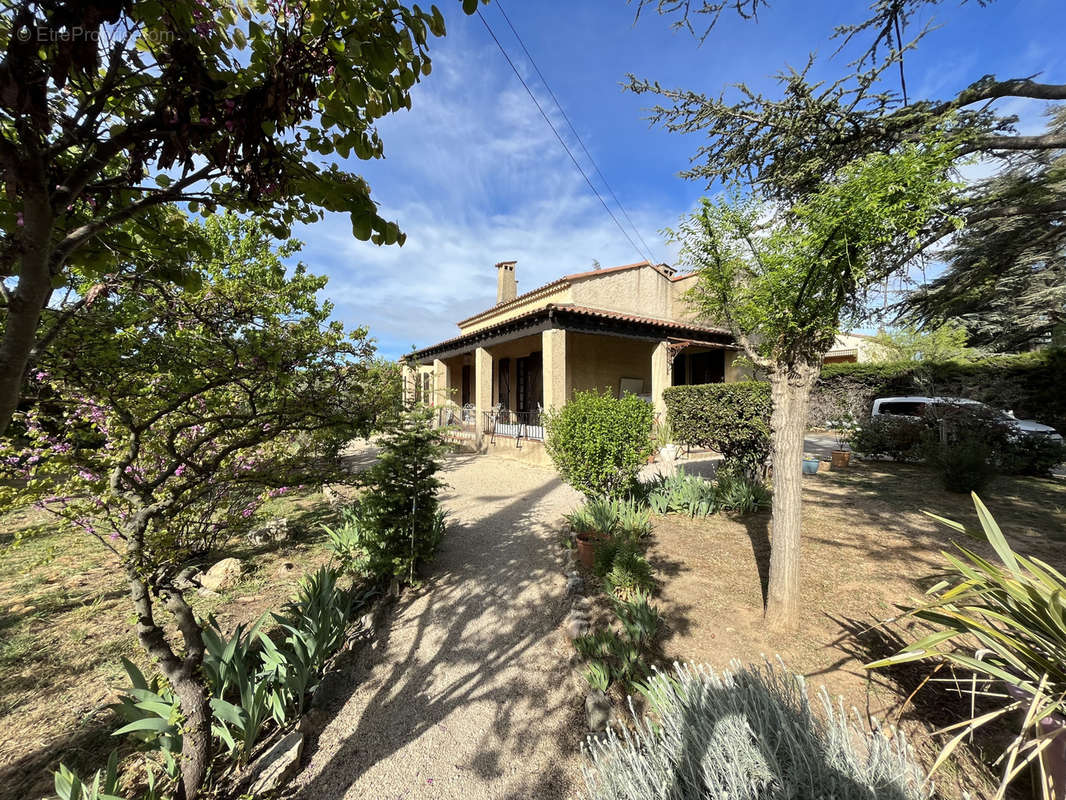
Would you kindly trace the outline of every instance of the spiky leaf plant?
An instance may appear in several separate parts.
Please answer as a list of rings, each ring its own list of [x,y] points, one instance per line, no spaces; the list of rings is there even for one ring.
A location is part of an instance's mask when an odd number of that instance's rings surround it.
[[[998,557],[998,564],[956,543],[957,554],[943,553],[956,577],[931,587],[927,604],[903,609],[906,616],[913,616],[932,624],[936,630],[894,656],[866,665],[875,668],[927,659],[945,660],[976,676],[974,681],[957,681],[957,689],[989,700],[994,707],[944,729],[954,734],[934,764],[933,771],[974,731],[996,720],[1012,718],[1018,733],[1001,756],[1002,776],[996,799],[1003,797],[1010,782],[1032,763],[1038,764],[1044,798],[1061,797],[1061,786],[1055,795],[1041,755],[1050,748],[1061,755],[1066,718],[1066,577],[1044,561],[1015,554],[995,520],[976,494],[972,496],[983,532],[974,533],[961,524],[930,514],[933,518],[959,532],[989,543]]]

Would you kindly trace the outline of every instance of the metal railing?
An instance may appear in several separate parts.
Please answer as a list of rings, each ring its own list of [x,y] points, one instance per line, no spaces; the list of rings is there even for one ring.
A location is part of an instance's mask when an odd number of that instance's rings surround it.
[[[514,438],[517,446],[522,438],[538,441],[544,441],[544,429],[540,411],[518,412],[501,409],[485,413],[486,431],[490,433],[492,443],[495,443],[495,437],[500,436]]]

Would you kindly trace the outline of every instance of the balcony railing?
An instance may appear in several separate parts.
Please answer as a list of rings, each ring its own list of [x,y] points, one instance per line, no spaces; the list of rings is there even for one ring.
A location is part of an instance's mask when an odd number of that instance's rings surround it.
[[[485,412],[486,431],[490,434],[494,443],[497,436],[515,438],[517,447],[521,439],[544,441],[544,429],[540,411],[518,412],[507,410],[496,410],[489,412]]]

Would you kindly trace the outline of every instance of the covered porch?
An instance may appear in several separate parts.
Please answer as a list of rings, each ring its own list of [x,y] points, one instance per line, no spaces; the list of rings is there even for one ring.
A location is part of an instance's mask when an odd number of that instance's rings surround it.
[[[574,391],[608,391],[617,396],[630,391],[656,406],[657,415],[664,416],[663,389],[672,385],[736,380],[737,372],[734,362],[737,351],[728,334],[722,330],[567,306],[549,306],[419,351],[404,371],[408,400],[434,405],[438,424],[450,426],[456,437],[481,450],[538,446],[544,439],[543,412],[564,406]]]

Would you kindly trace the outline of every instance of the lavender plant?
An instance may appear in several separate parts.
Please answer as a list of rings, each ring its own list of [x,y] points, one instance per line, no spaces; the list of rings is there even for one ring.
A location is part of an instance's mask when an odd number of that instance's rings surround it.
[[[902,734],[869,733],[822,689],[819,693],[821,715],[812,708],[803,678],[768,662],[763,666],[743,666],[734,661],[731,671],[718,674],[706,666],[676,665],[672,673],[657,672],[643,687],[656,716],[636,719],[632,730],[610,731],[606,740],[592,747],[592,765],[583,768],[588,800],[773,800],[791,798],[850,800],[925,800],[932,796],[932,787],[914,761]]]

